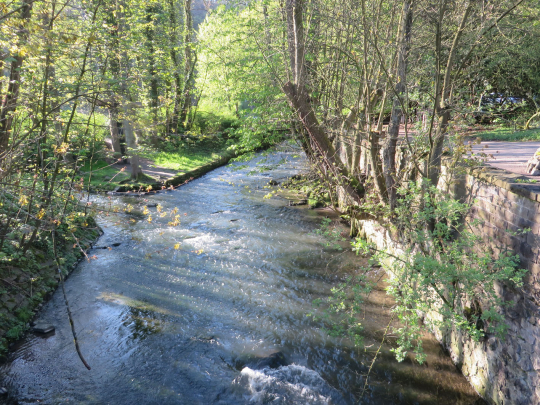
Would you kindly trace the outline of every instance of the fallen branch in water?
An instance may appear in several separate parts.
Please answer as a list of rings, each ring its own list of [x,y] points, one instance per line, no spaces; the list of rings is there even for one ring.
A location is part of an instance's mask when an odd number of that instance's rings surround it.
[[[80,349],[76,333],[72,316],[65,289],[63,276],[61,270],[60,262],[57,254],[56,243],[55,237],[56,227],[55,227],[52,232],[53,250],[54,256],[57,264],[59,276],[64,298],[67,310],[69,320],[76,350],[79,357],[82,362],[89,371],[91,368],[86,361],[83,356]]]

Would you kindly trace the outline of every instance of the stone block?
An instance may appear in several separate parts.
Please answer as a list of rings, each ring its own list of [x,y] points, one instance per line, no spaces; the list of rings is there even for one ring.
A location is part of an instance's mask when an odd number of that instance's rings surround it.
[[[528,260],[533,259],[535,256],[535,252],[533,252],[532,246],[525,242],[522,242],[520,245],[520,250],[519,252],[522,257]]]
[[[493,215],[490,221],[494,226],[500,230],[506,230],[508,225],[507,221],[506,221],[499,216],[497,216]]]
[[[475,213],[478,218],[489,222],[491,219],[491,214],[486,210],[482,208],[478,207],[474,207],[475,209]]]
[[[540,279],[540,264],[535,263],[533,262],[529,262],[528,270],[535,279]]]
[[[540,237],[539,235],[535,235],[531,230],[531,232],[527,232],[526,241],[529,245],[534,246],[540,246]]]

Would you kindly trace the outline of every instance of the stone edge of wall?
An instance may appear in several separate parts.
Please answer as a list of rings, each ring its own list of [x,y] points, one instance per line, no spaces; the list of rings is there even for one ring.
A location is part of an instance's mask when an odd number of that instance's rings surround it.
[[[515,174],[503,169],[496,168],[489,166],[484,166],[479,169],[473,169],[470,174],[479,179],[527,198],[540,203],[540,177],[537,183],[520,183],[516,180],[528,180],[529,178],[523,175]]]
[[[521,362],[519,358],[520,354],[515,352],[522,346],[509,338],[503,343],[492,337],[482,342],[475,342],[455,330],[443,331],[436,330],[432,332],[442,345],[447,348],[454,363],[458,366],[474,388],[484,399],[493,404],[535,404],[534,400],[540,398],[539,374],[534,367],[527,373],[520,378],[519,374],[523,371],[519,366]],[[481,182],[506,190],[511,193],[528,199],[535,203],[540,204],[540,183],[521,183],[516,180],[527,180],[528,177],[512,173],[505,170],[485,165],[481,167],[468,170],[468,174]],[[401,250],[398,243],[392,239],[391,235],[384,227],[374,220],[361,220],[359,226],[359,235],[371,241],[380,249],[385,248],[395,252]],[[537,328],[536,324],[523,326],[523,322],[528,323],[526,318],[520,315],[518,319],[508,319],[511,331],[516,333],[517,339],[525,340],[520,333],[521,328],[526,329]],[[538,307],[528,300],[520,300],[526,307],[524,313]],[[533,335],[540,335],[540,328],[535,330]],[[526,340],[532,339],[537,340],[534,336],[525,336]],[[535,341],[530,346],[534,354]],[[535,361],[532,357],[529,362]]]

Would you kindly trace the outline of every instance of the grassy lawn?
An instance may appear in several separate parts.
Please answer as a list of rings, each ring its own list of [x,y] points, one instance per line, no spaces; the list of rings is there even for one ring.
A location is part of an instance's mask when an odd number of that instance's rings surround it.
[[[219,158],[226,151],[226,145],[224,140],[207,140],[192,144],[184,143],[184,145],[175,150],[171,148],[168,150],[144,149],[139,153],[141,157],[151,160],[154,163],[150,166],[157,166],[180,172],[185,172],[190,171]],[[81,169],[81,174],[84,179],[84,185],[86,190],[89,181],[91,189],[102,191],[110,191],[121,185],[128,185],[134,189],[141,187],[145,188],[150,184],[155,184],[158,180],[144,174],[137,182],[130,182],[130,177],[129,166],[124,170],[117,165],[112,165],[103,160],[93,161],[92,172],[90,175],[90,166],[88,161]]]
[[[185,146],[176,151],[156,151],[144,152],[141,156],[153,160],[155,165],[178,171],[189,171],[217,159],[222,155],[226,148],[223,143],[213,143],[211,144],[204,144],[188,146]]]
[[[479,137],[483,141],[540,141],[540,128],[531,129],[527,130],[520,130],[516,131],[512,128],[496,127],[492,127],[485,131],[481,131],[473,135],[475,137]]]
[[[130,174],[127,170],[123,171],[115,166],[112,166],[103,160],[93,161],[92,167],[92,171],[90,174],[90,163],[88,162],[81,168],[80,172],[83,176],[85,189],[87,189],[89,179],[90,181],[90,186],[92,189],[108,191],[113,190],[120,182],[128,180],[130,178]]]

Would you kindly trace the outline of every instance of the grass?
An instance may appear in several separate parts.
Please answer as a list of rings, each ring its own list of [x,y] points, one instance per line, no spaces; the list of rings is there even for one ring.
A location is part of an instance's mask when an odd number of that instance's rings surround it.
[[[81,174],[83,174],[84,182],[84,188],[87,189],[89,179],[91,189],[107,191],[111,191],[121,183],[121,182],[129,180],[131,174],[126,170],[123,171],[116,166],[112,166],[104,160],[98,160],[93,162],[92,167],[92,172],[90,177],[90,164],[88,161],[81,169]]]
[[[139,153],[141,157],[152,160],[155,166],[182,172],[190,171],[217,159],[226,151],[226,143],[223,139],[208,138],[197,142],[193,142],[187,141],[175,148],[168,146],[167,150],[153,149],[143,149]],[[90,166],[88,161],[81,169],[81,174],[83,174],[85,190],[88,186],[89,180],[91,190],[106,191],[111,191],[121,185],[136,189],[141,187],[146,188],[148,185],[157,183],[159,180],[144,174],[137,182],[131,182],[130,179],[129,167],[123,170],[116,165],[112,165],[103,159],[94,161],[92,168],[92,173],[90,178]]]
[[[513,128],[497,127],[491,129],[474,134],[474,137],[479,137],[483,141],[540,141],[540,128],[536,128],[527,130],[519,130],[515,132]]]
[[[225,150],[224,144],[216,145],[212,146],[203,144],[201,145],[185,146],[176,151],[153,151],[144,153],[143,156],[154,161],[155,165],[178,171],[189,171],[219,158]]]

